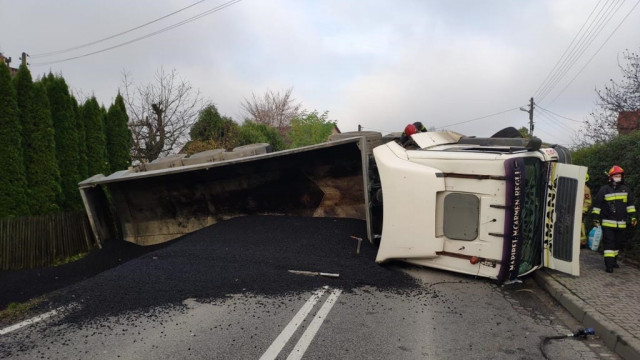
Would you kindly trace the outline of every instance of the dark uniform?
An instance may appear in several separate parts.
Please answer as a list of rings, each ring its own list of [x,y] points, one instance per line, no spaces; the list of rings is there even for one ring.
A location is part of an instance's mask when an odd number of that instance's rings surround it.
[[[416,128],[417,132],[427,132],[427,130],[425,126],[420,122],[414,122],[413,124]]]
[[[628,220],[633,227],[637,222],[633,196],[629,189],[622,181],[618,182],[613,181],[613,175],[623,174],[623,170],[619,167],[615,166],[609,172],[610,176],[610,180],[609,184],[602,186],[593,201],[593,208],[592,213],[595,217],[595,224],[601,224],[603,233],[604,261],[607,272],[612,272],[614,267],[618,267],[617,261],[617,257],[621,248],[623,248],[626,241],[626,230]]]

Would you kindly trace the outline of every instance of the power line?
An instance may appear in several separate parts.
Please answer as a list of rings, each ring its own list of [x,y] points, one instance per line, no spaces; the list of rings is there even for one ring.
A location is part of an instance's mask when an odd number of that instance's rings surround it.
[[[76,50],[103,42],[139,29],[159,21],[176,14],[181,12],[207,0],[200,0],[200,1],[161,17],[146,23],[130,29],[107,37],[87,43],[69,48],[61,50],[31,55],[29,56],[34,59],[38,58],[61,54],[71,51]]]
[[[539,129],[541,132],[546,134],[553,138],[558,139],[557,136],[554,135],[542,129]],[[556,143],[556,144],[568,147],[572,146],[570,145],[572,144],[561,143]]]
[[[576,40],[593,14],[599,5],[602,0],[599,0],[598,2],[589,15],[566,49],[547,76],[539,86],[534,93],[534,95],[537,95],[550,77],[554,72]]]
[[[570,54],[565,58],[563,62],[537,96],[537,97],[541,102],[548,94],[566,74],[573,66],[578,59],[582,56],[584,52],[591,44],[593,40],[599,33],[601,25],[604,19],[609,15],[615,4],[614,2],[610,3],[607,1],[592,20],[585,31],[583,32],[578,41],[570,51]],[[600,28],[595,34],[594,30]]]
[[[446,125],[444,125],[438,128],[439,129],[444,129],[447,127],[458,125],[466,123],[483,119],[498,115],[519,109],[522,106],[519,106],[514,108],[506,110],[496,113],[476,118],[464,121]]]
[[[233,0],[218,6],[192,17],[170,26],[163,28],[159,30],[123,43],[118,44],[104,49],[80,55],[59,60],[32,64],[34,66],[49,65],[76,59],[104,52],[110,50],[136,42],[159,34],[189,23],[233,5],[243,0]]]
[[[559,121],[553,118],[548,114],[544,112],[540,112],[539,114],[542,115],[542,118],[545,118],[550,121],[550,123],[560,130],[565,131],[571,133],[575,133],[575,130],[572,129],[566,125]]]
[[[598,14],[598,19],[594,19],[597,23],[592,23],[587,30],[587,33],[583,35],[582,39],[576,47],[572,54],[558,71],[539,95],[540,103],[549,94],[566,75],[589,47],[623,4],[625,0],[621,0],[620,2],[611,3],[606,10],[602,9]]]
[[[569,72],[583,55],[593,42],[600,34],[613,17],[618,11],[624,3],[624,0],[620,1],[615,9],[613,7],[617,5],[612,5],[606,14],[603,15],[598,24],[596,24],[597,28],[595,32],[591,32],[589,37],[579,50],[579,54],[575,56],[567,66],[563,72],[558,76],[551,86],[541,97],[541,101],[548,96],[551,92]],[[604,22],[602,21],[606,16],[606,20]]]
[[[560,134],[568,131],[570,136],[575,135],[576,131],[572,130],[558,122],[556,122],[547,115],[543,113],[539,113],[545,118],[537,118],[544,121],[539,121],[538,124],[545,124],[549,123],[554,126],[558,129],[560,129],[560,133],[558,130],[548,129],[555,132],[552,134],[544,130],[542,126],[538,126],[538,130],[557,139],[562,139],[560,140],[564,141],[568,139]],[[546,121],[550,119],[550,122]]]
[[[555,97],[550,104],[553,104],[561,94],[565,91],[590,63],[605,45],[617,31],[624,22],[628,17],[640,3],[640,0],[630,9],[630,10],[621,21],[617,26],[611,33],[609,36],[592,56],[587,62],[580,70],[571,80]]]
[[[554,115],[574,122],[583,123],[583,121],[581,121],[566,117],[562,115],[560,115],[556,113],[542,107],[538,105],[537,108],[538,108],[542,110],[550,113]]]

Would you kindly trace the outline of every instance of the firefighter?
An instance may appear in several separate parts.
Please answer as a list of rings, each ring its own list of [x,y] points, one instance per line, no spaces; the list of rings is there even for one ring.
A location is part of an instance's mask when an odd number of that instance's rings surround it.
[[[624,245],[626,241],[626,237],[627,219],[632,227],[637,226],[636,210],[633,195],[630,190],[624,183],[624,170],[619,166],[615,165],[608,171],[609,183],[601,187],[593,202],[593,208],[592,213],[595,217],[594,221],[594,225],[598,227],[601,223],[603,234],[604,258],[606,272],[612,273],[614,268],[618,268],[617,258],[620,250]]]
[[[587,236],[585,222],[585,217],[590,208],[592,203],[591,194],[590,190],[586,183],[589,181],[589,176],[587,172],[585,180],[584,195],[582,213],[581,236],[580,243],[581,243],[581,247],[585,247],[587,244]]]
[[[418,130],[414,124],[409,124],[405,127],[404,131],[401,136],[400,140],[400,144],[405,147],[409,145],[411,139],[411,135],[418,133]]]

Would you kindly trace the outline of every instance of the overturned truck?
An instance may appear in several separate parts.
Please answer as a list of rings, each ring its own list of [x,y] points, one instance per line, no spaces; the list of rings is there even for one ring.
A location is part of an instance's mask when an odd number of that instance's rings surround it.
[[[268,144],[256,144],[237,148],[232,151],[214,150],[189,156],[177,155],[105,176],[100,173],[78,184],[97,242],[116,236],[141,245],[162,243],[226,219],[251,214],[271,214],[366,219],[369,241],[379,246],[376,261],[380,263],[395,260],[508,282],[544,266],[579,276],[579,245],[581,214],[586,168],[570,164],[570,154],[564,147],[542,144],[539,139],[497,137],[485,138],[468,137],[454,132],[427,132],[414,134],[407,143],[392,134],[384,137],[374,132],[356,132],[336,135],[327,143],[271,153]]]

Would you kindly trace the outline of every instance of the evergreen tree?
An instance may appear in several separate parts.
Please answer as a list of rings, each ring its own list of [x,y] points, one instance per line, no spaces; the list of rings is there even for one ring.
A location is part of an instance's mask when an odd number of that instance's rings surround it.
[[[22,153],[24,162],[26,168],[26,161],[25,154],[29,136],[32,131],[30,124],[30,120],[32,116],[31,112],[32,112],[31,108],[33,101],[33,83],[31,74],[26,66],[21,65],[17,74],[12,78],[13,85],[16,91],[16,97],[19,113],[19,121],[21,128]]]
[[[131,133],[128,127],[128,123],[126,115],[118,103],[118,97],[122,103],[122,96],[118,94],[114,103],[110,106],[107,114],[105,130],[106,135],[108,159],[110,166],[110,171],[113,172],[126,169],[131,164],[130,153],[132,146],[132,142]]]
[[[55,145],[54,134],[48,100],[45,89],[41,83],[34,84],[29,69],[23,65],[14,79],[14,84],[16,88],[23,134],[22,139],[24,158],[25,171],[28,188],[27,202],[31,215],[37,215],[54,213],[59,210],[57,200],[60,196],[59,173],[55,157]]]
[[[115,99],[114,104],[119,107],[125,116],[125,118],[128,125],[129,122],[129,116],[127,115],[127,111],[124,99],[120,93],[119,91],[118,94]]]
[[[61,179],[60,183],[62,191],[61,204],[63,210],[75,210],[83,208],[78,187],[78,182],[80,181],[79,170],[79,152],[77,126],[71,98],[66,81],[61,77],[57,77],[50,73],[42,81],[47,90],[47,95],[49,99],[52,118],[55,134],[56,157]]]
[[[215,105],[212,104],[205,107],[199,114],[198,119],[191,128],[190,135],[192,141],[196,141],[205,142],[212,141],[221,147],[225,148],[229,148],[234,146],[237,140],[238,126],[230,117],[222,116],[219,113]]]
[[[100,109],[102,128],[102,134],[104,141],[104,146],[103,157],[105,162],[104,173],[106,175],[110,173],[110,169],[111,167],[109,163],[109,157],[107,147],[107,138],[106,131],[107,116],[108,112],[106,108],[105,108],[103,104],[100,105]]]
[[[92,97],[84,103],[82,113],[86,131],[87,157],[89,176],[97,174],[109,174],[109,166],[105,156],[106,152],[106,144],[101,109],[95,97]]]
[[[29,215],[26,197],[27,187],[23,159],[23,153],[21,141],[21,132],[20,119],[16,91],[12,85],[9,68],[4,63],[0,63],[0,148],[0,162],[3,168],[0,172],[0,218]]]
[[[78,136],[78,172],[81,180],[88,178],[90,176],[88,171],[87,156],[86,133],[85,124],[83,119],[82,110],[82,106],[78,104],[78,102],[75,97],[71,96],[71,101],[75,116],[77,128]]]

